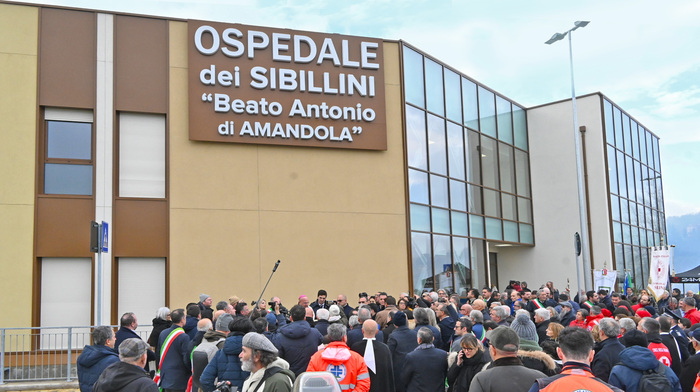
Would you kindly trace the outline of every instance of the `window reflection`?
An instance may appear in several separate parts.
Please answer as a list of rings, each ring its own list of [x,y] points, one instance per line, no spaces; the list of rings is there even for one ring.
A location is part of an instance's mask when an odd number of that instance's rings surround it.
[[[479,95],[479,108],[481,132],[492,137],[497,137],[496,124],[495,95],[491,92],[480,86],[478,87]]]
[[[425,59],[426,89],[426,99],[428,112],[429,111],[439,115],[444,115],[443,75],[442,66],[430,59]]]
[[[411,103],[419,107],[424,108],[425,106],[423,68],[423,56],[411,49],[404,46],[403,49],[403,66],[404,76],[403,80],[405,89],[406,101]]]

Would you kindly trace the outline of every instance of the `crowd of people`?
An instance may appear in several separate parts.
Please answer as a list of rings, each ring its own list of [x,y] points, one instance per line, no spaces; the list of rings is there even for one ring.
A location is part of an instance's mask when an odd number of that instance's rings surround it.
[[[150,337],[145,341],[135,332],[139,322],[133,312],[122,315],[118,332],[104,325],[93,329],[93,344],[85,347],[77,361],[80,391],[211,391],[234,387],[243,392],[291,391],[296,378],[305,372],[325,371],[334,375],[343,391],[378,392],[553,391],[568,390],[645,392],[649,390],[687,392],[700,390],[700,314],[695,293],[665,292],[658,300],[645,291],[620,293],[601,290],[572,295],[568,290],[557,290],[551,281],[532,291],[525,282],[513,281],[502,293],[490,288],[468,290],[465,299],[444,289],[411,296],[402,292],[397,298],[384,292],[358,294],[357,307],[351,306],[343,293],[330,302],[326,290],[319,290],[314,301],[302,294],[288,310],[277,296],[266,302],[248,304],[235,295],[214,305],[211,297],[204,294],[183,309],[158,308]]]

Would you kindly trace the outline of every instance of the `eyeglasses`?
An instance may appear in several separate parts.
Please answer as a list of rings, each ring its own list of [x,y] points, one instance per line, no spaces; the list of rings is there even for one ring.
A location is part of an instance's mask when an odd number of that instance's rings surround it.
[[[469,352],[474,351],[478,350],[477,349],[476,347],[463,347],[462,349],[465,351]]]

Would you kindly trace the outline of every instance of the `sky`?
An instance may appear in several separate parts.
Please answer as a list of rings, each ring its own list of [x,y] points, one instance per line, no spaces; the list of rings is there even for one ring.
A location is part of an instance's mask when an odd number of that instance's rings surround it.
[[[667,217],[700,212],[700,53],[698,49],[700,0],[679,2],[596,0],[583,2],[523,0],[480,1],[464,0],[442,1],[437,0],[423,1],[357,0],[353,1],[209,0],[185,1],[155,0],[47,0],[26,2],[189,19],[194,19],[403,40],[525,107],[534,106],[572,97],[567,39],[549,45],[543,43],[555,33],[569,30],[577,20],[591,21],[589,25],[572,33],[576,95],[603,93],[660,138],[662,175]]]

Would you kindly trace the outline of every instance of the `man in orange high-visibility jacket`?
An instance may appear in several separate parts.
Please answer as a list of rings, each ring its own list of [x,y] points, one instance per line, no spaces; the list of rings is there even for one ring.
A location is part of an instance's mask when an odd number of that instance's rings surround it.
[[[369,392],[370,382],[369,373],[364,358],[359,354],[349,349],[346,343],[346,327],[341,324],[331,324],[328,328],[327,332],[330,342],[323,350],[316,353],[311,357],[307,371],[327,371],[333,374],[338,381],[343,391]]]

